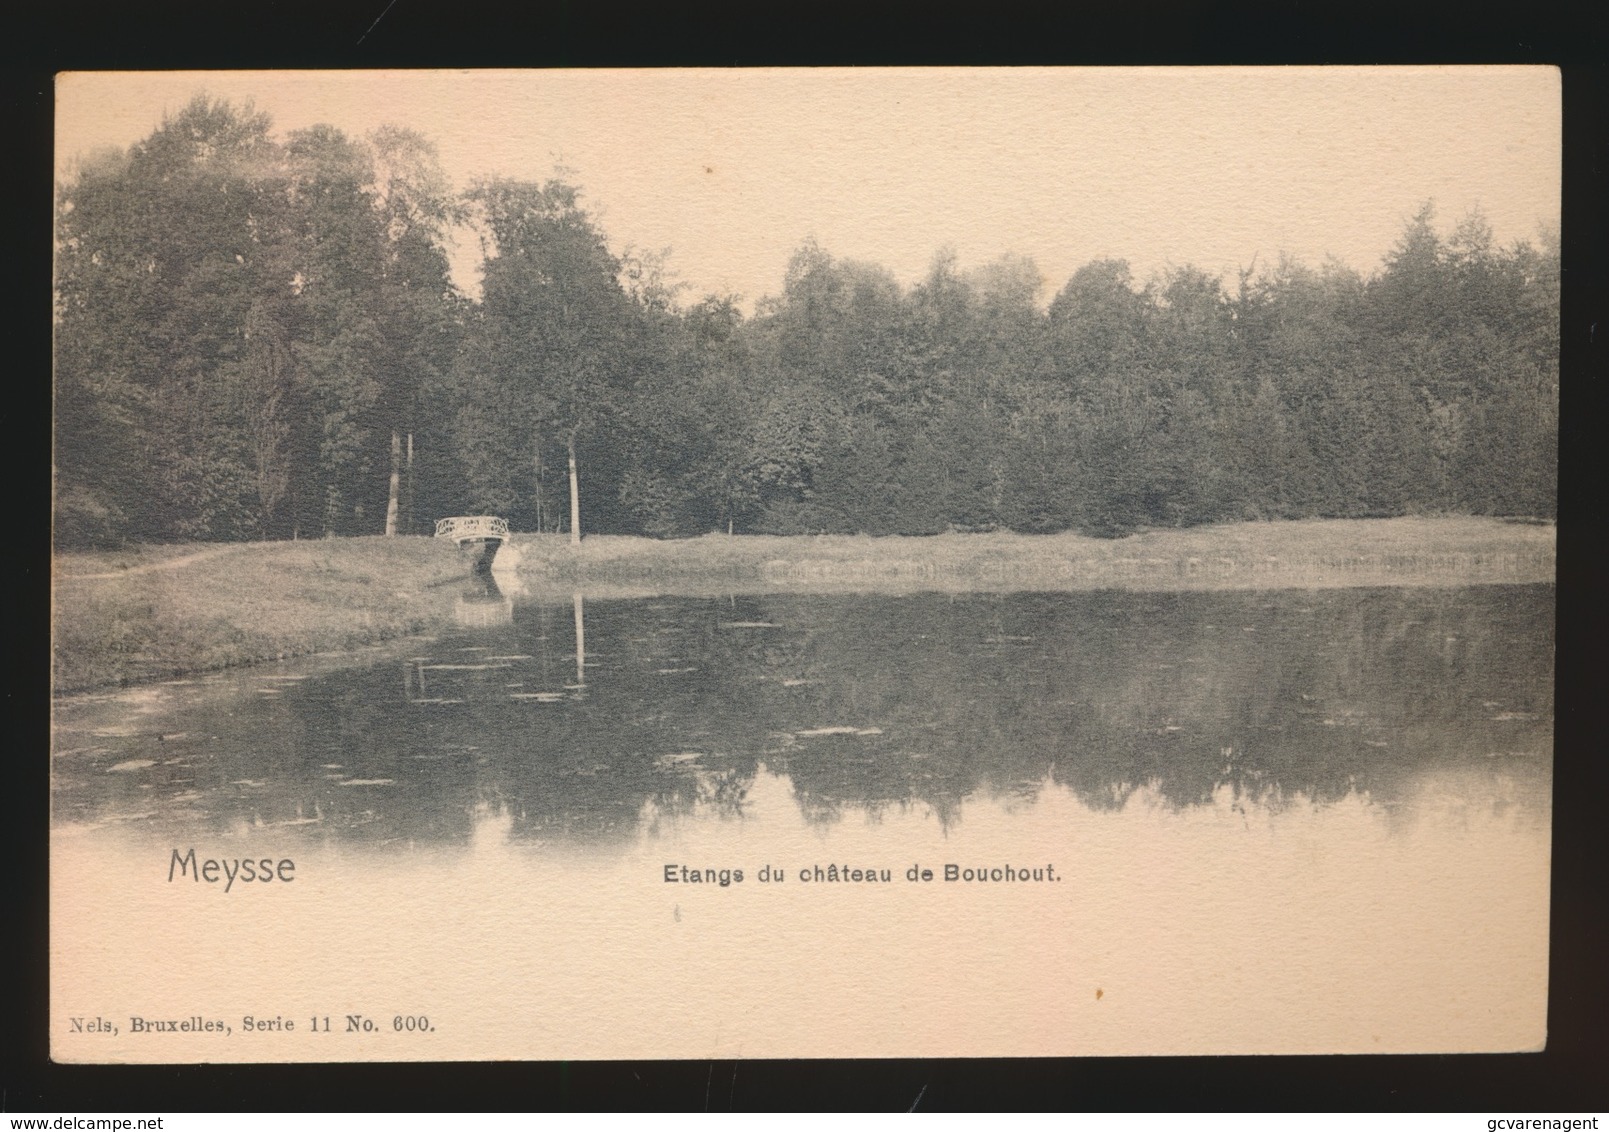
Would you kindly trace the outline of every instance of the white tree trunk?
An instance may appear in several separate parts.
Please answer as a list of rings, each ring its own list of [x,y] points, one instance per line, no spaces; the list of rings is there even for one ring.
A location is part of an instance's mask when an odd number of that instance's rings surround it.
[[[569,478],[570,510],[570,543],[577,544],[581,541],[581,535],[577,465],[575,451],[575,437],[572,432],[567,442]]]
[[[385,536],[391,537],[396,535],[400,495],[401,471],[401,440],[397,431],[391,433],[391,466],[389,482],[388,499],[385,522]]]
[[[405,483],[403,517],[409,534],[417,533],[417,523],[415,511],[414,448],[414,434],[410,431],[407,435],[405,453]]]

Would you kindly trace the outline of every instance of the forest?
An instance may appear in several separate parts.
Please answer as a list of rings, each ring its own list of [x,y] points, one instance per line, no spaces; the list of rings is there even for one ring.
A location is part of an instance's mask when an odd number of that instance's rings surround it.
[[[1087,263],[1051,295],[1032,260],[1012,255],[969,269],[941,248],[921,281],[903,287],[889,270],[804,242],[783,268],[781,289],[746,313],[738,296],[686,296],[666,256],[614,252],[573,182],[485,180],[453,192],[428,137],[393,126],[356,139],[324,125],[277,136],[266,114],[199,96],[135,146],[86,156],[56,190],[54,543],[63,550],[147,543],[426,533],[441,515],[500,513],[519,531],[655,535],[1075,531],[1100,537],[1222,521],[1453,513],[1551,518],[1556,510],[1560,262],[1556,232],[1502,247],[1478,213],[1443,228],[1428,202],[1412,216],[1378,270],[1366,276],[1339,262],[1250,264],[1228,280],[1185,266],[1139,281],[1121,259]],[[465,294],[449,272],[448,240],[468,230],[485,250],[480,294]]]

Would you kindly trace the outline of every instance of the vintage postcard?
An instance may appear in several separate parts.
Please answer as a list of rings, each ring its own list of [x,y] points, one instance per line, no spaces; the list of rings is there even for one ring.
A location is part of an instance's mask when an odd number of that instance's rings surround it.
[[[58,1062],[94,1063],[1535,1051],[1547,1042],[1558,399],[1560,75],[1549,68],[68,73],[57,81],[50,1049]]]

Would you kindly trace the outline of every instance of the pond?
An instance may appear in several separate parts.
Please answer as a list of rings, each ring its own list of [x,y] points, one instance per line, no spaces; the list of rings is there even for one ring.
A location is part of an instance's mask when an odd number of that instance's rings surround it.
[[[103,970],[106,935],[54,934],[59,1010],[232,1000],[227,970],[291,953],[321,956],[285,1009],[356,1009],[353,988],[384,970],[390,1010],[404,997],[458,1027],[432,1057],[680,1056],[731,1055],[1387,1050],[1518,1048],[1539,1041],[1545,1015],[1554,599],[1552,586],[1148,593],[762,594],[693,597],[505,596],[492,584],[461,599],[456,628],[383,648],[62,700],[55,707],[52,848],[57,922],[114,905],[129,946],[115,973]],[[227,921],[193,916],[198,889],[170,880],[172,854],[194,847],[201,856],[295,858],[299,888],[230,893]],[[166,1045],[178,1059],[417,1057],[398,1048]],[[163,950],[143,947],[143,931],[186,951],[232,956],[162,997]],[[637,979],[691,980],[674,1005],[641,992]],[[507,1004],[484,1004],[488,949]],[[560,1024],[578,1011],[598,1021],[586,1039]],[[903,1020],[917,1008],[935,1023],[915,1034]],[[789,988],[789,1010],[767,1010],[776,986]],[[851,1030],[829,1020],[853,1002]]]
[[[1552,727],[1552,587],[1249,592],[663,598],[519,603],[506,622],[412,642],[404,654],[321,674],[292,664],[72,701],[58,708],[55,820],[70,823],[124,823],[195,834],[284,825],[306,838],[373,844],[465,842],[487,806],[513,814],[513,839],[603,848],[635,838],[653,814],[740,818],[757,774],[787,778],[803,824],[826,826],[852,813],[918,805],[940,824],[963,822],[970,800],[1008,798],[1028,804],[1045,787],[1065,787],[1091,808],[1114,808],[1141,787],[1177,806],[1207,805],[1223,789],[1269,805],[1296,798],[1328,804],[1355,792],[1388,809],[1427,771],[1457,769],[1489,782],[1492,794],[1538,808],[1546,802]]]

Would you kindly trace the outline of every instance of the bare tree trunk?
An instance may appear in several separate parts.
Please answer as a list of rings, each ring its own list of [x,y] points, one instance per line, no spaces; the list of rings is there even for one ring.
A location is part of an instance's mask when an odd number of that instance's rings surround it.
[[[567,443],[570,503],[570,542],[577,545],[581,540],[581,536],[577,466],[575,451],[575,434],[573,430],[569,435]]]
[[[414,445],[414,435],[411,431],[407,433],[405,460],[406,473],[405,482],[405,501],[403,516],[407,533],[412,534],[417,532],[417,522],[415,510]]]
[[[391,467],[389,481],[388,499],[385,522],[385,536],[390,537],[396,536],[400,494],[401,468],[401,441],[398,432],[394,430],[391,435]]]
[[[536,432],[533,436],[533,461],[535,480],[536,529],[539,534],[544,531],[543,469],[540,440],[540,434]]]

